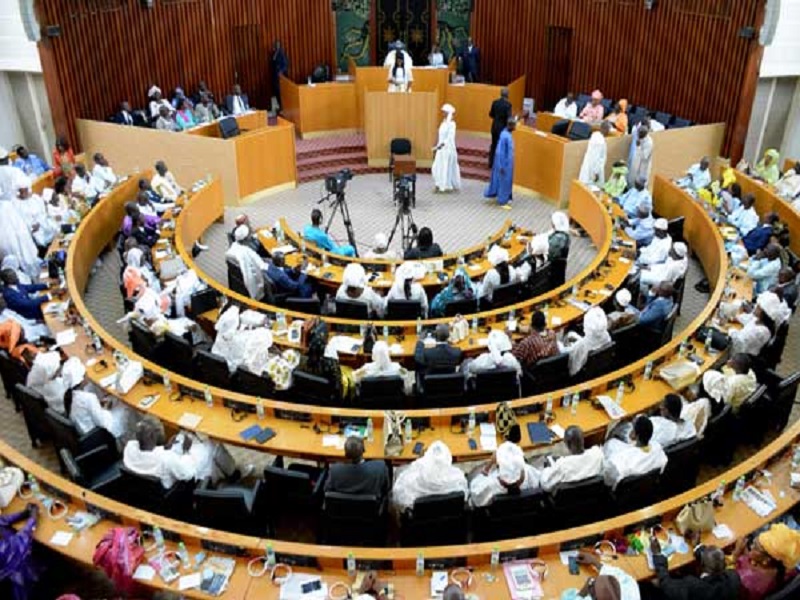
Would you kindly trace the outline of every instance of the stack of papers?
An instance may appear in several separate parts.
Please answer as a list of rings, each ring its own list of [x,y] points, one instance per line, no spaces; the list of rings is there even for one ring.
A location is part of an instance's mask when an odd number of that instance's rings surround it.
[[[72,344],[76,341],[77,335],[73,327],[69,329],[63,330],[56,334],[56,347],[62,347],[67,346]]]
[[[283,254],[283,255],[287,255],[296,252],[297,248],[290,244],[287,244],[282,246],[277,247],[272,250],[272,254],[279,252]]]
[[[605,410],[610,418],[613,420],[618,420],[627,415],[627,412],[618,404],[608,396],[602,395],[597,397],[598,401]]]
[[[338,353],[353,354],[357,354],[360,350],[363,344],[363,340],[357,338],[346,336],[334,336],[329,341],[325,352],[332,351]]]
[[[581,301],[577,300],[574,298],[567,299],[567,303],[577,308],[583,312],[585,312],[591,307],[588,303]]]
[[[184,429],[188,429],[195,430],[202,420],[202,416],[192,413],[187,412],[182,415],[178,421],[179,426]]]
[[[774,499],[767,490],[762,491],[752,486],[748,486],[742,493],[741,500],[758,515],[763,518],[776,510],[777,505]]]
[[[480,445],[483,450],[488,451],[493,451],[497,449],[497,434],[495,425],[491,423],[481,423],[479,428],[480,436]]]

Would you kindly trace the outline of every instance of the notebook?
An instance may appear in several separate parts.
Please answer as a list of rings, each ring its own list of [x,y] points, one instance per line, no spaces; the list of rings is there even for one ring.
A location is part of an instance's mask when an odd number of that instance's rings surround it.
[[[536,422],[532,422],[527,424],[528,433],[532,443],[535,444],[546,444],[551,442],[553,435],[545,423]]]

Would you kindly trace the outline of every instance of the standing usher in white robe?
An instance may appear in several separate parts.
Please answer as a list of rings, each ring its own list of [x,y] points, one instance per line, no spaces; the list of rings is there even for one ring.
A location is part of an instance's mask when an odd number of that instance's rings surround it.
[[[445,105],[442,109],[449,113],[440,125],[438,142],[435,156],[431,171],[435,186],[438,190],[444,192],[461,189],[461,178],[456,145],[456,124],[453,118],[454,109],[449,105]],[[447,107],[453,110],[448,112]]]

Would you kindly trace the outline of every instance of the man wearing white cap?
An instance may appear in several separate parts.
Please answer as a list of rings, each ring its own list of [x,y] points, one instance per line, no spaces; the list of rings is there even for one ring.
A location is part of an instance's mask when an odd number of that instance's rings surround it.
[[[374,243],[373,248],[368,251],[363,258],[370,259],[393,260],[397,258],[396,252],[388,248],[388,238],[385,233],[381,232],[374,235]]]
[[[480,285],[479,292],[479,297],[492,302],[494,290],[503,285],[517,282],[517,276],[516,270],[508,264],[509,254],[507,250],[498,245],[493,245],[488,254],[488,260],[492,266],[486,274]]]
[[[234,241],[226,253],[226,258],[233,259],[240,267],[249,296],[260,301],[264,295],[264,272],[268,267],[261,257],[246,244],[246,240],[249,235],[249,228],[245,225],[241,225],[234,230]]]
[[[16,255],[23,270],[31,277],[38,277],[39,269],[38,250],[25,222],[20,216],[14,205],[13,200],[16,194],[16,185],[24,176],[23,172],[9,165],[9,158],[7,149],[0,147],[0,255],[4,256],[9,254]]]
[[[647,182],[642,177],[635,181],[633,186],[615,200],[622,208],[628,217],[635,217],[638,211],[639,207],[643,204],[647,205],[648,211],[652,211],[652,197],[646,186]]]
[[[440,126],[437,145],[434,147],[435,157],[432,167],[431,172],[435,185],[435,191],[442,192],[447,192],[460,189],[461,185],[461,179],[456,146],[456,124],[453,118],[456,109],[450,104],[444,104],[441,110],[445,113],[445,117]]]
[[[391,494],[392,502],[399,512],[411,509],[417,499],[435,495],[443,495],[458,492],[463,493],[465,500],[468,494],[468,487],[466,478],[463,472],[452,464],[452,455],[447,445],[440,441],[435,441],[428,448],[423,455],[398,473]]]
[[[632,324],[638,321],[639,315],[639,311],[636,307],[631,305],[632,295],[630,291],[626,288],[622,288],[616,292],[614,299],[615,306],[615,310],[608,314],[609,331],[613,331]]]
[[[512,442],[506,441],[497,448],[492,459],[473,473],[470,480],[470,493],[472,506],[481,507],[488,505],[495,496],[535,489],[540,486],[540,474],[538,470],[525,462],[523,453],[519,446]]]
[[[660,264],[648,265],[642,267],[640,278],[640,286],[642,293],[646,293],[649,288],[663,282],[669,282],[674,285],[679,279],[685,276],[688,268],[688,247],[682,242],[675,242],[670,249],[666,261]]]
[[[57,225],[48,215],[44,201],[39,195],[31,193],[31,179],[26,174],[16,181],[17,198],[12,202],[18,214],[24,220],[28,230],[39,248],[47,248],[57,232]]]
[[[637,262],[638,265],[656,265],[666,261],[672,246],[672,239],[668,232],[668,221],[662,217],[654,221],[654,236],[650,244],[641,249]]]

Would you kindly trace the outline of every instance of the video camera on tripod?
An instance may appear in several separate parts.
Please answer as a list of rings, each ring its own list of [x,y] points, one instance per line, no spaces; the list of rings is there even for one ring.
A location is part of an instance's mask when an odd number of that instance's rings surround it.
[[[351,219],[345,196],[345,189],[348,181],[353,180],[353,172],[349,169],[343,169],[336,173],[325,177],[325,188],[328,194],[320,199],[318,205],[331,199],[331,205],[332,209],[324,232],[328,233],[337,212],[341,212],[343,221],[347,235],[348,241],[353,248],[357,257],[358,255],[356,241]]]
[[[412,206],[415,206],[415,197],[416,175],[412,174],[408,174],[395,178],[393,198],[394,202],[397,207],[397,214],[395,223],[389,237],[389,245],[400,228],[401,242],[404,252],[413,246],[416,239],[417,229],[411,210]]]
[[[325,180],[325,189],[330,194],[343,194],[346,187],[347,182],[353,179],[353,175],[351,169],[342,169],[337,173],[327,176]]]
[[[404,175],[395,179],[394,198],[394,202],[404,211],[409,211],[412,205],[415,205],[415,193],[416,175]]]

